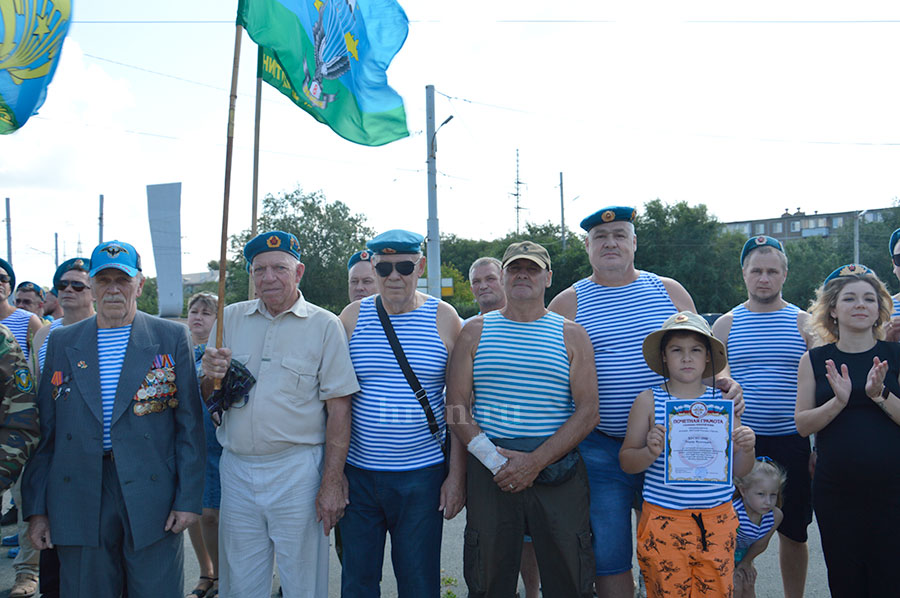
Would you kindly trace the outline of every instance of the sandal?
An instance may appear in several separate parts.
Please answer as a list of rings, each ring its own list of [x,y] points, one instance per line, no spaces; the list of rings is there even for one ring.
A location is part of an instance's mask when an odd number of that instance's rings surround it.
[[[184,598],[203,598],[208,595],[212,598],[218,594],[218,589],[213,587],[217,585],[218,578],[215,578],[207,576],[200,576],[199,580],[195,588]],[[209,593],[214,590],[216,594],[211,594]]]

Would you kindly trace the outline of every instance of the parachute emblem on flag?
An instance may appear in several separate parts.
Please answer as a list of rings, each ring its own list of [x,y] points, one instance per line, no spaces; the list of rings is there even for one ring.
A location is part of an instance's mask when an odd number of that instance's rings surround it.
[[[356,49],[357,40],[351,34],[355,21],[353,9],[347,0],[325,0],[317,3],[318,9],[318,19],[312,28],[315,60],[315,71],[311,77],[305,59],[303,65],[305,78],[302,89],[303,93],[316,107],[323,109],[337,97],[337,93],[323,94],[322,83],[323,79],[337,79],[350,70],[350,54],[358,60]]]
[[[39,2],[35,0],[2,0],[0,4],[0,84],[0,134],[10,133],[21,127],[42,104],[46,96],[46,87],[53,75],[68,27],[71,11],[71,0],[56,0]]]

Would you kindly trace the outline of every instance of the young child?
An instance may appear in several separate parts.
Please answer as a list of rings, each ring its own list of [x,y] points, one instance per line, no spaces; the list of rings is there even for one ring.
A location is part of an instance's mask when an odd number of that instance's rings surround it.
[[[733,500],[734,508],[739,520],[735,558],[734,584],[735,588],[734,598],[755,598],[755,588],[756,570],[753,565],[753,559],[764,552],[783,518],[782,512],[778,506],[781,502],[781,494],[787,477],[783,469],[768,457],[761,457],[756,460],[750,473],[735,480],[737,491]]]
[[[714,337],[707,322],[695,313],[682,312],[667,319],[661,329],[648,335],[643,344],[643,354],[648,366],[666,379],[663,385],[646,390],[637,397],[630,411],[626,435],[618,458],[624,472],[633,474],[646,471],[643,491],[644,501],[637,533],[637,555],[646,584],[648,598],[675,596],[732,596],[735,540],[738,523],[731,501],[734,490],[733,484],[695,483],[665,483],[665,401],[670,398],[702,401],[721,400],[721,394],[713,387],[706,386],[702,380],[713,377],[726,366],[725,346]],[[754,462],[755,435],[750,428],[740,425],[740,418],[735,413],[732,446],[734,452],[733,473],[738,476],[749,474]]]

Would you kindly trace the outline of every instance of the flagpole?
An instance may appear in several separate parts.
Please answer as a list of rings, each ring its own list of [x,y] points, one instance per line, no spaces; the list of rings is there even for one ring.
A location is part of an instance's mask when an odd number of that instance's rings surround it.
[[[258,200],[259,147],[261,110],[261,100],[262,78],[259,74],[259,62],[262,56],[262,47],[259,47],[258,54],[258,60],[256,84],[255,113],[254,145],[253,162],[251,238],[254,238],[257,234]],[[249,278],[248,293],[248,299],[255,299],[255,287],[252,276]]]
[[[232,78],[230,96],[227,133],[222,225],[219,271],[216,348],[221,347],[223,343],[225,294],[225,285],[227,265],[228,218],[234,131],[234,117],[237,94],[237,88],[241,41],[243,29],[241,25],[236,25]],[[216,378],[215,385],[216,389],[220,388],[220,380]]]

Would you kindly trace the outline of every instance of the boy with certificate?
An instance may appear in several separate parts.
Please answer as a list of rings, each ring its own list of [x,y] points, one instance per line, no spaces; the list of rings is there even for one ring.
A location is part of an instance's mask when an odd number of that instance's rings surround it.
[[[732,592],[735,542],[738,520],[730,501],[734,490],[732,475],[747,475],[754,464],[755,435],[751,429],[741,425],[732,402],[724,399],[715,387],[704,384],[704,379],[712,378],[726,366],[725,348],[701,316],[688,312],[681,312],[668,318],[660,329],[648,335],[643,344],[644,358],[650,368],[665,378],[664,384],[644,391],[636,399],[630,411],[626,435],[619,456],[622,469],[628,473],[645,472],[643,491],[644,501],[637,533],[637,556],[647,586],[648,598],[671,596],[730,596]]]

